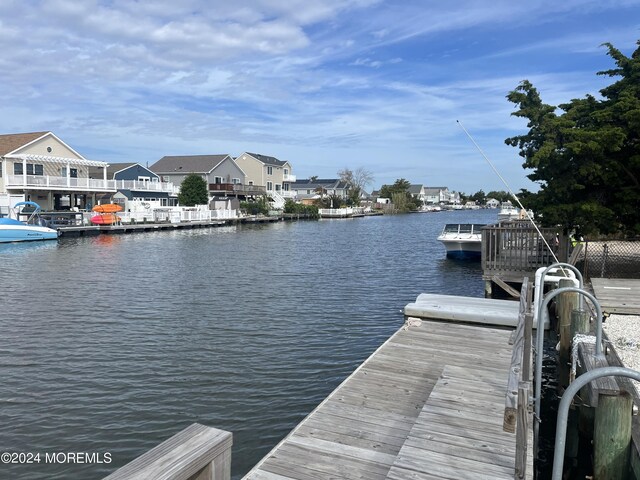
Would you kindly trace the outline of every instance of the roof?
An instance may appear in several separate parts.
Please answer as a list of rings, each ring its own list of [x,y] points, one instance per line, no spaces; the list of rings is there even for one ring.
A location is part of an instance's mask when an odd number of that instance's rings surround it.
[[[122,163],[117,163],[109,164],[107,171],[107,179],[113,179],[116,173],[136,165],[138,165],[146,170],[151,170],[148,168],[143,166],[136,162],[126,162]],[[90,178],[103,178],[103,168],[89,168],[89,174]]]
[[[322,187],[326,189],[347,189],[349,184],[338,179],[316,179],[312,181],[311,179],[300,179],[290,183],[290,190],[305,189],[314,189]]]
[[[282,167],[289,162],[278,160],[277,158],[254,153],[246,152],[246,154],[251,156],[266,165],[271,165],[278,166]]]
[[[179,156],[165,156],[148,168],[152,171],[159,174],[182,173],[208,173],[227,157],[232,158],[227,154],[218,154],[214,155],[201,155]]]
[[[423,188],[423,185],[421,184],[412,184],[411,186],[410,184],[408,191],[412,194],[419,194]]]
[[[425,194],[427,195],[431,195],[438,194],[442,191],[444,191],[448,190],[447,187],[425,187]]]
[[[0,135],[0,156],[10,153],[23,146],[36,140],[49,133],[47,130],[43,132],[21,133]]]

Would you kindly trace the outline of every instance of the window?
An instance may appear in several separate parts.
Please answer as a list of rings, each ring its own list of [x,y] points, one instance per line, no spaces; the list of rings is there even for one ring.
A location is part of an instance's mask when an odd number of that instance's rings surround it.
[[[272,191],[273,189],[273,183],[269,181],[267,183],[267,189],[268,191]]]
[[[222,177],[216,176],[214,178],[214,183],[217,184],[221,184],[222,182]]]
[[[75,168],[69,168],[69,177],[73,178],[77,178],[78,176],[78,170]],[[61,176],[66,177],[67,175],[67,169],[66,167],[62,167],[61,166],[60,171]]]
[[[148,182],[150,181],[150,177],[146,176],[138,176],[138,181],[143,182]]]
[[[281,189],[281,185],[279,184],[277,184],[275,185],[276,191],[280,191]]]
[[[43,174],[43,165],[39,164],[33,164],[27,163],[26,166],[26,170],[28,175],[38,175],[42,176]]]
[[[272,175],[273,173],[273,167],[269,166],[267,168],[267,173],[268,175]]]
[[[239,178],[233,178],[232,181],[233,184],[240,184],[241,182]]]
[[[288,175],[289,173],[288,169],[285,168],[284,171],[284,175]]]
[[[24,172],[22,163],[14,163],[14,175],[22,175]]]

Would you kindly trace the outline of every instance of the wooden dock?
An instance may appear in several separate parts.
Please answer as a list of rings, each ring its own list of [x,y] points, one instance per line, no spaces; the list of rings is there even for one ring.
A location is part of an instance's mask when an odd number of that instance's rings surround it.
[[[282,217],[264,217],[248,216],[234,219],[214,219],[210,220],[173,223],[166,222],[160,223],[122,223],[111,225],[95,226],[97,225],[75,225],[63,226],[57,227],[61,237],[80,236],[85,236],[103,234],[123,234],[156,231],[208,228],[239,224],[269,223],[281,221]]]
[[[591,282],[595,296],[598,300],[603,310],[608,313],[640,315],[640,279],[633,279],[591,278]]]
[[[509,338],[514,329],[426,320],[421,325],[401,328],[373,354],[278,445],[243,478],[248,480],[389,479],[514,479],[517,435],[504,432],[502,428],[507,384],[512,353]],[[530,454],[526,478],[532,478],[532,462]]]

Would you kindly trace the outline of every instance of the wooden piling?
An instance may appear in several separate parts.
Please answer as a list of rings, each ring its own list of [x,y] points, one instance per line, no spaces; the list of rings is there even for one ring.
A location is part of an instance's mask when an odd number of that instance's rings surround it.
[[[487,298],[492,298],[492,280],[490,279],[486,280],[485,279],[484,297]]]
[[[588,311],[578,309],[574,309],[571,313],[571,319],[570,338],[572,339],[577,334],[584,334],[589,333],[590,329],[590,316]]]
[[[627,392],[622,392],[618,395],[600,395],[595,413],[594,434],[594,479],[625,479],[629,468],[629,458],[631,439],[632,411],[633,401],[632,396]]]
[[[571,332],[571,317],[573,310],[577,308],[578,304],[578,293],[573,292],[569,292],[558,295],[558,299],[556,304],[558,315],[558,331],[560,339],[560,345],[559,356],[562,362],[566,362],[569,358],[570,354],[571,342],[572,337]],[[569,279],[561,279],[559,282],[559,288],[570,287],[574,286],[573,280]]]

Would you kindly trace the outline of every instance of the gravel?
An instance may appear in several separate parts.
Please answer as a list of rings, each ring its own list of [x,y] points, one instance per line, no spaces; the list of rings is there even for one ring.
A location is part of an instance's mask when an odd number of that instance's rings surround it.
[[[613,345],[624,366],[634,370],[640,370],[640,316],[634,315],[627,315],[611,314],[603,324],[603,329],[610,341]],[[634,381],[637,391],[640,391],[640,383]]]

